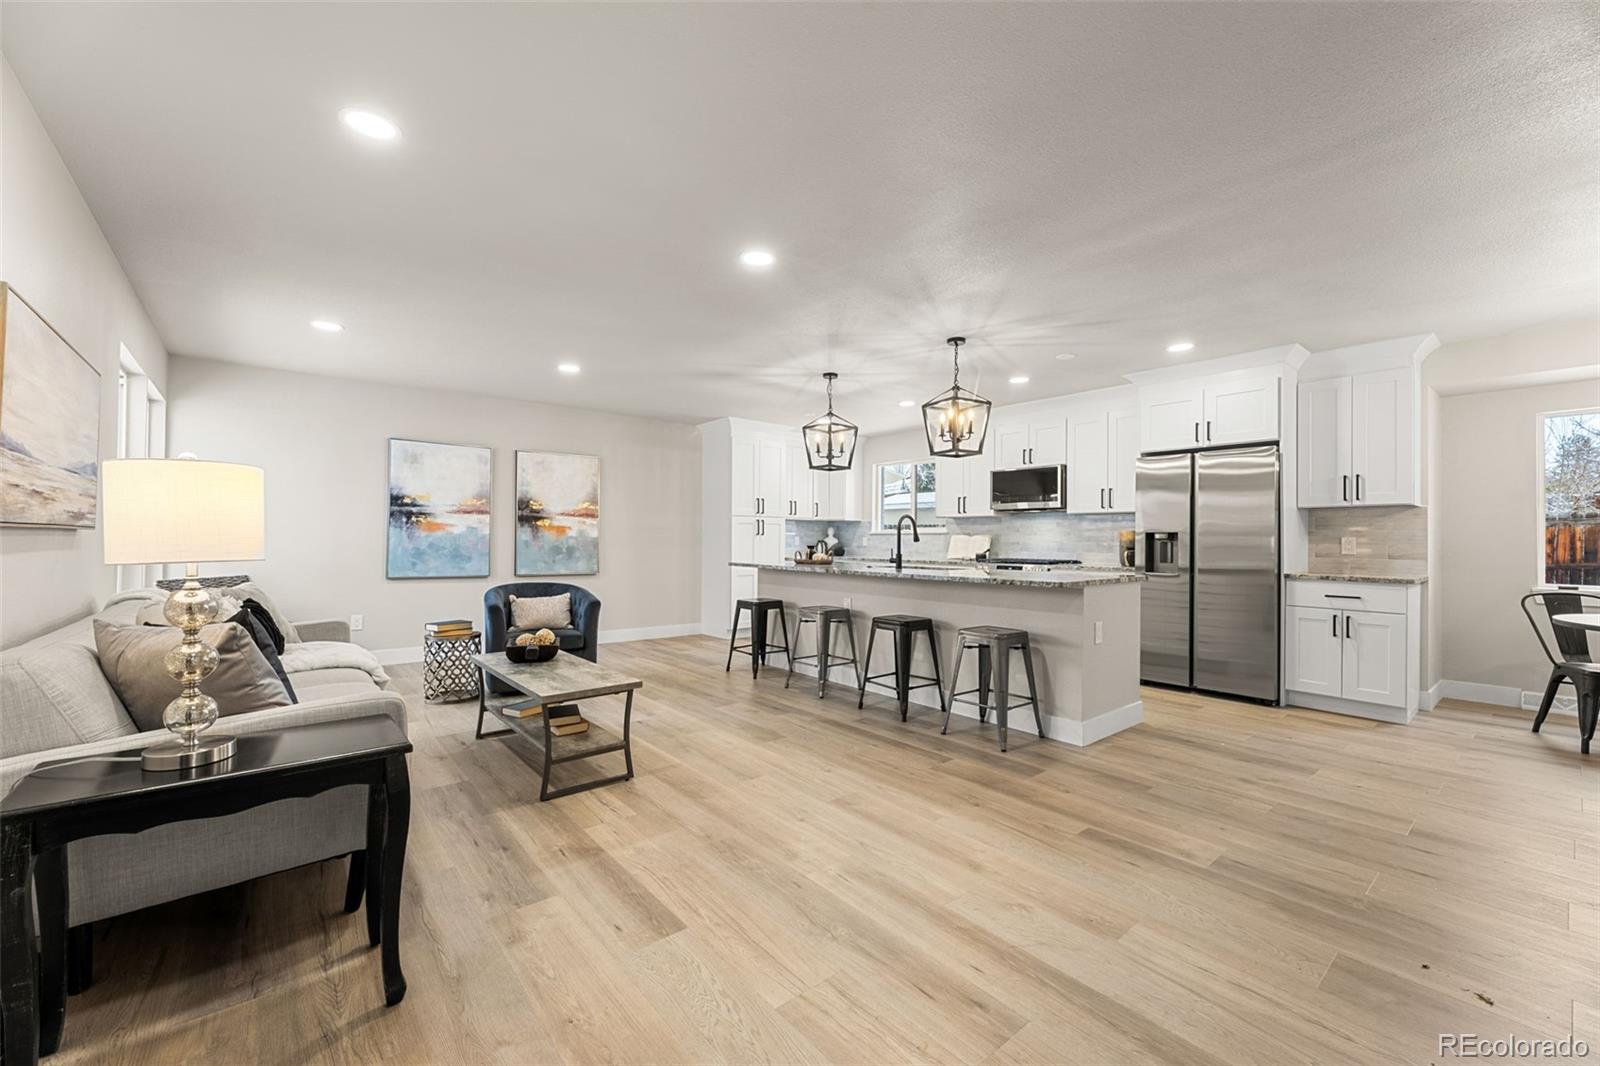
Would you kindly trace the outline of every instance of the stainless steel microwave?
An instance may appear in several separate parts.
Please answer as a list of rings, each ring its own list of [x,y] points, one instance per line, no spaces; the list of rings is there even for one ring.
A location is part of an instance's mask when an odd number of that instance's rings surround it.
[[[1063,465],[1043,465],[993,471],[991,477],[991,508],[996,511],[1020,511],[1062,509],[1066,506],[1067,467]]]

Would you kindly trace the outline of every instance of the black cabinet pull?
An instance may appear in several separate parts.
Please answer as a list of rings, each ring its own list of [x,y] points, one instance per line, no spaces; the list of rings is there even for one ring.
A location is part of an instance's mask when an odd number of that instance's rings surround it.
[[[1206,440],[1209,442],[1212,438],[1212,424],[1211,420],[1206,420]]]
[[[1342,499],[1346,502],[1350,502],[1350,476],[1346,474],[1342,476]]]
[[[1358,474],[1355,477],[1355,490],[1356,500],[1359,501],[1362,499],[1362,475]]]
[[[1195,442],[1200,442],[1200,424],[1198,421],[1194,423],[1194,438]]]
[[[1339,617],[1336,613],[1332,618],[1332,634],[1335,638],[1339,638]]]
[[[1348,639],[1351,637],[1351,615],[1345,615],[1345,638]]]
[[[1114,487],[1107,488],[1108,509],[1114,509]]]

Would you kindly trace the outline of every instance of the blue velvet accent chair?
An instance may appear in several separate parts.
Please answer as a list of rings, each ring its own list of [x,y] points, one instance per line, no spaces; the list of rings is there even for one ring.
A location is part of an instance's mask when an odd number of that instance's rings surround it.
[[[564,651],[595,661],[597,657],[598,627],[601,601],[586,589],[572,584],[553,582],[518,582],[489,588],[484,595],[484,652],[504,651],[508,642],[524,631],[511,626],[510,597],[526,598],[558,596],[565,593],[571,596],[571,627],[554,630],[558,647]],[[491,678],[490,691],[506,695],[514,690]]]

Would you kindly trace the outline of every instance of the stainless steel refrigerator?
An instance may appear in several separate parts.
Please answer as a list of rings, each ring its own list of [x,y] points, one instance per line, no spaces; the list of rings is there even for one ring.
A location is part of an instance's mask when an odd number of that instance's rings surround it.
[[[1141,678],[1145,681],[1276,703],[1280,695],[1280,456],[1277,446],[1252,446],[1140,457],[1136,475],[1135,564],[1148,578],[1141,588]]]

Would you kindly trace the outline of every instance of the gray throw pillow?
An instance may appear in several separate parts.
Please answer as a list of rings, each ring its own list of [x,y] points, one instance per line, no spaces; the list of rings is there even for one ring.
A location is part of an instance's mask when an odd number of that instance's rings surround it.
[[[552,629],[571,628],[570,594],[564,593],[555,596],[545,597],[510,597],[511,621],[513,628],[526,629],[548,628]]]
[[[168,626],[116,626],[96,618],[93,628],[101,669],[141,731],[163,730],[162,713],[179,692],[179,683],[167,673],[164,655],[182,640],[181,630]],[[237,623],[227,622],[205,626],[200,637],[219,651],[219,667],[201,683],[201,691],[217,700],[221,716],[292,705],[289,695],[248,632]]]

